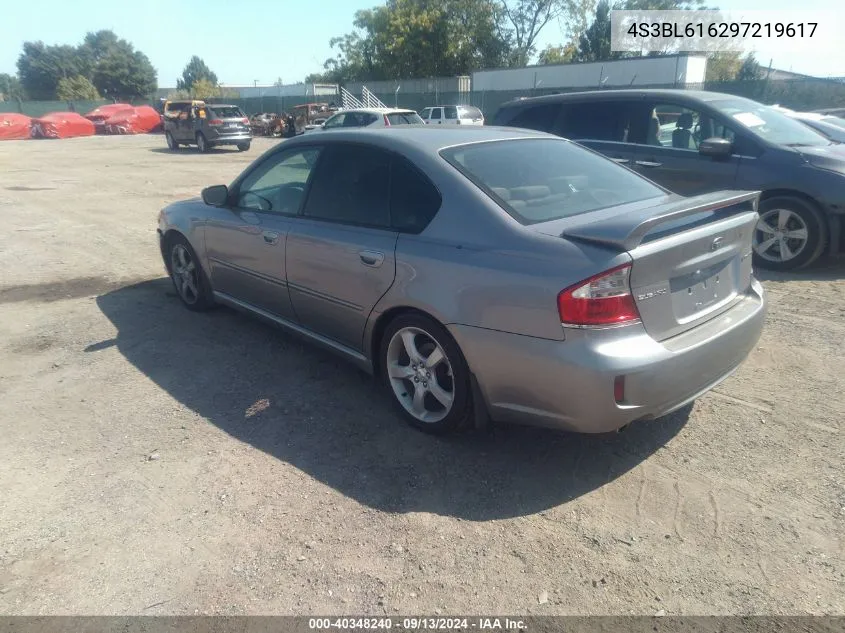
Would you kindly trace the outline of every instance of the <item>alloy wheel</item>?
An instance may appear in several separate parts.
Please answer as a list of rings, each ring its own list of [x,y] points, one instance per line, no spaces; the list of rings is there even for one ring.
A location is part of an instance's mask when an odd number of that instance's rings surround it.
[[[171,255],[171,275],[177,290],[183,301],[189,305],[193,305],[199,300],[199,279],[196,265],[190,252],[184,244],[177,244],[172,248]]]
[[[420,422],[435,423],[444,419],[451,411],[455,397],[453,374],[452,366],[444,350],[432,336],[421,329],[413,327],[405,327],[395,333],[388,344],[385,369],[392,389],[397,399],[407,412]]]
[[[772,262],[786,262],[793,259],[801,254],[807,246],[809,234],[807,225],[804,219],[797,213],[788,209],[772,209],[762,213],[754,230],[753,246],[755,253],[762,259]]]

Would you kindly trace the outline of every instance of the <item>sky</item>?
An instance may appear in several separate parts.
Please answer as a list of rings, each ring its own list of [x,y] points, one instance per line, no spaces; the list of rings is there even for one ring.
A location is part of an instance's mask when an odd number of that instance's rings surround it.
[[[272,84],[280,77],[285,84],[301,81],[308,73],[320,71],[324,60],[333,55],[329,40],[350,31],[356,10],[380,4],[379,0],[321,0],[317,3],[271,0],[252,0],[239,6],[229,0],[143,0],[139,2],[105,3],[100,0],[39,0],[35,15],[31,5],[23,1],[4,0],[0,30],[0,72],[15,73],[17,59],[24,41],[41,40],[48,44],[79,44],[87,31],[110,29],[148,55],[157,71],[159,87],[173,87],[191,55],[199,55],[217,75],[220,82],[231,85]],[[769,45],[758,47],[756,54],[762,65],[795,72],[819,76],[845,76],[845,44],[839,46],[840,31],[836,34],[838,53],[819,54],[819,47],[809,44],[797,50],[794,42],[787,48]],[[797,4],[791,0],[712,0],[708,2],[726,10],[795,10]],[[839,0],[801,0],[800,11],[806,21],[813,21],[813,14],[832,10],[840,6]],[[541,34],[540,46],[563,43],[564,37],[560,24],[550,23]]]

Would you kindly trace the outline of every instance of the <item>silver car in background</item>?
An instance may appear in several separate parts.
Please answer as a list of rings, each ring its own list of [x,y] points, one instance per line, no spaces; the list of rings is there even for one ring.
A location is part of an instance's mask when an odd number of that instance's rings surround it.
[[[257,315],[342,355],[380,379],[408,422],[423,430],[440,433],[485,420],[534,424],[587,433],[607,432],[678,409],[719,383],[740,365],[761,335],[765,312],[764,290],[751,273],[751,239],[757,216],[757,193],[722,192],[687,198],[671,194],[637,174],[579,145],[547,134],[503,128],[425,126],[307,135],[283,142],[259,158],[231,184],[206,188],[201,199],[175,203],[161,211],[158,230],[163,259],[181,300],[192,311],[220,303]]]

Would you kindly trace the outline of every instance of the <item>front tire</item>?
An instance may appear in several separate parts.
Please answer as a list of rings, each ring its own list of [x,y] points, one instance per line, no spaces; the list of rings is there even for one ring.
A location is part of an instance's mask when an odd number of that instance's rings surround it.
[[[456,342],[441,325],[429,317],[419,314],[400,315],[388,324],[380,343],[380,359],[381,377],[395,404],[407,422],[418,429],[431,434],[446,434],[457,430],[466,424],[472,409],[471,387],[468,366]]]
[[[194,250],[186,239],[180,235],[175,235],[167,241],[168,271],[178,296],[182,302],[191,311],[205,311],[214,305],[212,289],[198,258]]]
[[[206,153],[209,151],[210,147],[205,137],[202,133],[198,133],[196,138],[197,142],[197,146],[200,153]]]
[[[246,151],[250,149],[251,143],[242,143],[237,145],[237,149],[241,152]]]
[[[827,242],[827,226],[823,217],[812,204],[800,198],[789,196],[776,196],[760,202],[759,211],[760,217],[754,231],[752,240],[754,266],[776,271],[784,271],[795,270],[809,265],[816,261],[823,252]]]
[[[171,132],[166,132],[165,136],[167,145],[170,150],[174,151],[179,149],[179,143],[177,143],[173,137]]]

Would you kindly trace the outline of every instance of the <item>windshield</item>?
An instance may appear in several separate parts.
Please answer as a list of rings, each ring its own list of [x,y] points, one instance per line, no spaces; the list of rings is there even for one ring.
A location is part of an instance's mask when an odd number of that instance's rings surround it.
[[[793,147],[804,146],[825,146],[831,144],[828,139],[794,119],[770,107],[745,99],[723,100],[713,101],[709,104],[723,114],[743,125],[757,135],[765,140],[775,144]]]
[[[531,224],[568,217],[600,209],[666,195],[662,189],[634,173],[569,141],[550,139],[518,139],[465,145],[443,150],[441,155],[498,203],[513,217],[522,224]]]
[[[388,122],[391,126],[396,125],[415,125],[424,124],[424,122],[420,116],[415,112],[407,112],[391,113],[387,115]]]
[[[245,118],[245,114],[236,106],[217,106],[211,109],[215,116],[222,119],[229,118]]]

